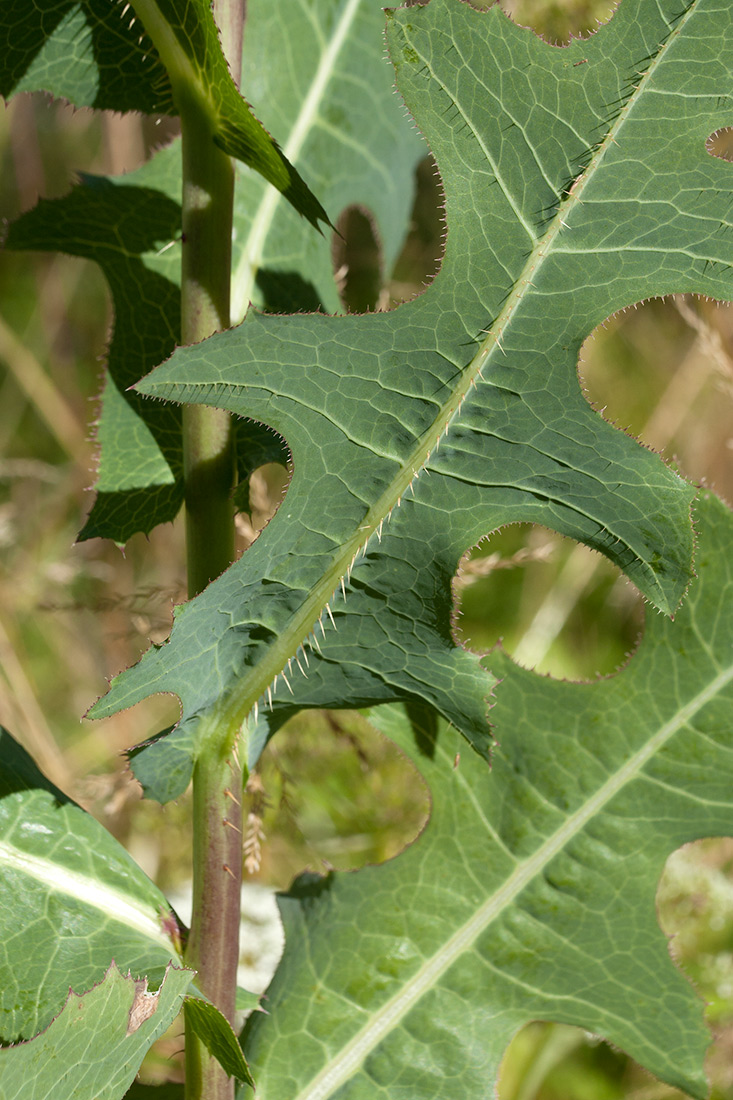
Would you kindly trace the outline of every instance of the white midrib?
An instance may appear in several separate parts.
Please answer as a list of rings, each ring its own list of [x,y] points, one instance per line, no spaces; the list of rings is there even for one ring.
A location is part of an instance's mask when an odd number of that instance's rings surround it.
[[[249,305],[257,273],[261,264],[264,246],[271,227],[278,204],[282,199],[280,192],[271,185],[267,185],[252,221],[250,232],[245,243],[241,257],[233,274],[231,286],[231,323],[236,326],[243,320]],[[283,150],[285,156],[291,164],[295,164],[312,127],[326,88],[333,74],[337,60],[362,0],[348,0],[326,49],[322,55],[314,78]]]
[[[503,887],[491,896],[420,969],[359,1031],[307,1086],[293,1100],[325,1100],[354,1075],[366,1057],[395,1027],[424,994],[431,989],[461,954],[469,950],[483,931],[507,909],[520,893],[617,793],[632,780],[673,735],[733,679],[733,665],[723,671],[702,691],[653,734],[643,748],[628,760],[529,858],[518,865]]]
[[[177,954],[170,940],[161,929],[159,917],[148,908],[136,902],[127,895],[88,876],[57,864],[51,860],[25,853],[4,841],[0,841],[0,870],[5,867],[40,882],[49,892],[63,894],[103,914],[106,919],[119,923],[163,947],[173,959]]]

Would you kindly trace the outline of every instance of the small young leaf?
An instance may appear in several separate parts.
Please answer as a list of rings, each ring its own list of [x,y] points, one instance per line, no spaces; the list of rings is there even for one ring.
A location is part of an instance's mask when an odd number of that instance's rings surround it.
[[[242,987],[238,987],[236,997],[236,1010],[239,1012],[248,1012],[256,1010],[260,1004],[260,995],[252,992]]]
[[[212,1056],[216,1058],[228,1075],[241,1082],[245,1082],[254,1087],[254,1083],[238,1040],[230,1024],[218,1009],[210,1002],[199,997],[187,996],[185,1003],[186,1018],[192,1029]]]
[[[349,874],[302,877],[281,901],[287,943],[281,966],[245,1032],[245,1053],[262,1097],[287,1095],[292,1100],[404,1095],[413,1100],[484,1100],[492,1094],[505,1046],[522,1025],[537,1018],[581,1026],[611,1041],[663,1080],[701,1100],[708,1094],[702,1062],[710,1036],[703,1024],[703,1004],[673,964],[656,916],[655,895],[665,861],[674,848],[697,838],[731,834],[733,818],[733,604],[733,515],[715,496],[704,496],[696,511],[698,576],[674,622],[650,614],[643,642],[628,666],[612,678],[589,684],[560,682],[520,669],[503,652],[492,653],[491,666],[503,679],[493,712],[498,741],[491,770],[477,755],[463,752],[457,732],[441,720],[433,753],[424,753],[416,741],[413,724],[399,707],[374,712],[375,724],[411,756],[431,791],[432,816],[423,834],[393,861]]]
[[[119,1100],[126,1094],[150,1045],[169,1027],[181,1008],[182,1000],[193,976],[193,971],[169,968],[158,991],[148,993],[146,981],[123,976],[113,964],[99,984],[80,994],[70,991],[61,1012],[43,1032],[31,1040],[0,1050],[0,1094],[3,1100]]]

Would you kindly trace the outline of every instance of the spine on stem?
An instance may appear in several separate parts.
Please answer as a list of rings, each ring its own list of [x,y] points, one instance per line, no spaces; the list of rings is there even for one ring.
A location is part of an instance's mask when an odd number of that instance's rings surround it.
[[[242,850],[241,815],[242,772],[231,727],[225,725],[201,731],[201,748],[193,774],[193,915],[185,962],[197,970],[199,987],[233,1025],[234,1021],[241,899]],[[195,96],[187,103],[183,94],[180,106],[183,154],[182,340],[189,345],[229,326],[232,220],[234,176],[233,162],[213,144],[209,117]],[[235,556],[232,496],[236,476],[232,418],[227,412],[203,406],[189,406],[183,414],[187,565],[189,596],[197,594],[229,565]],[[186,1019],[186,1100],[234,1100],[234,1083],[200,1042]],[[230,9],[219,24],[228,28],[229,41],[222,44],[236,76],[241,64],[241,21],[232,23],[231,10],[240,0],[222,0],[220,6]]]
[[[183,344],[196,343],[230,326],[231,249],[234,172],[233,161],[214,144],[212,107],[202,92],[157,0],[133,0],[168,72],[182,130],[182,227],[181,334]],[[241,829],[242,770],[236,754],[236,730],[228,723],[207,723],[199,732],[199,751],[193,774],[193,913],[185,960],[197,972],[197,987],[234,1024],[241,897],[242,842]],[[234,520],[232,498],[236,475],[232,417],[222,410],[193,405],[183,410],[183,433],[188,591],[192,597],[228,567],[234,557]],[[190,1018],[186,1020],[186,1100],[234,1100],[234,1083],[195,1035]],[[222,31],[222,46],[237,86],[241,65],[243,0],[214,0],[214,17]]]
[[[200,732],[200,748],[193,774],[193,916],[185,961],[197,971],[199,988],[233,1024],[235,1007],[241,896],[241,807],[242,773],[236,757],[235,730],[222,725]],[[183,149],[183,216],[182,337],[185,343],[194,343],[229,325],[233,165],[214,145],[205,118],[198,117],[195,107],[189,113],[181,110]],[[227,412],[203,406],[184,407],[183,422],[188,593],[193,597],[230,564],[234,555],[233,490],[236,477],[232,419]],[[199,1041],[186,1021],[186,1100],[233,1100],[234,1084]]]

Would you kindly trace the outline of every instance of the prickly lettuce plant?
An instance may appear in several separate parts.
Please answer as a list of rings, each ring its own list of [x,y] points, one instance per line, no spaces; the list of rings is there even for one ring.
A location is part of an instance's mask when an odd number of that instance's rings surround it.
[[[487,1096],[507,1041],[524,1022],[538,1017],[576,1023],[611,1039],[664,1080],[703,1097],[701,1004],[671,963],[653,911],[656,885],[666,855],[687,839],[727,831],[730,812],[729,512],[712,497],[697,503],[696,579],[692,569],[691,488],[655,456],[601,419],[582,397],[575,369],[582,340],[612,312],[643,298],[677,291],[731,297],[730,167],[707,153],[706,139],[732,119],[733,14],[707,0],[626,0],[595,36],[556,50],[494,8],[482,13],[457,0],[387,12],[387,45],[400,96],[436,158],[445,192],[446,242],[440,274],[422,296],[387,313],[339,317],[326,242],[313,231],[351,202],[371,208],[391,262],[405,227],[407,185],[421,147],[390,90],[391,72],[381,59],[381,12],[371,0],[310,0],[298,5],[248,3],[244,87],[278,146],[235,93],[206,4],[87,2],[7,6],[0,25],[9,52],[2,93],[41,87],[80,103],[179,113],[183,140],[122,181],[86,179],[63,200],[43,202],[8,229],[7,247],[59,249],[98,261],[111,287],[117,315],[101,418],[99,496],[83,534],[124,539],[171,517],[186,499],[191,601],[178,611],[170,639],[116,679],[91,714],[101,718],[159,691],[180,697],[181,721],[131,750],[131,766],[147,795],[165,803],[194,783],[194,920],[188,936],[156,889],[109,838],[84,844],[76,838],[99,829],[45,780],[5,734],[0,865],[7,887],[2,1039],[22,1044],[0,1051],[6,1095],[44,1095],[47,1058],[69,1073],[69,1096],[123,1096],[145,1051],[185,999],[188,1097],[225,1097],[252,1087],[261,1098]],[[298,708],[375,706],[374,722],[413,758],[432,794],[432,819],[417,843],[391,863],[347,876],[301,877],[282,901],[288,945],[263,1012],[252,1015],[239,1044],[233,1034],[242,769],[253,767],[267,741]],[[493,528],[519,519],[539,522],[605,553],[658,609],[676,620],[654,618],[633,663],[611,682],[559,685],[518,669],[499,651],[480,658],[455,643],[451,583],[461,554]],[[231,500],[246,508],[246,477],[262,462],[287,456],[292,476],[284,501],[261,537],[232,565]],[[217,9],[232,72],[239,72],[238,32],[225,5]],[[69,985],[101,1004],[70,1031]],[[231,155],[249,164],[234,189]],[[87,1074],[87,1049],[104,1061]]]

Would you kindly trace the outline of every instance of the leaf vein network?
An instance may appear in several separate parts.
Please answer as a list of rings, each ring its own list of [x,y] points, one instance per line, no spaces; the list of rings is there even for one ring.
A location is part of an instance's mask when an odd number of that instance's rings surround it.
[[[503,885],[487,900],[403,986],[343,1048],[327,1069],[299,1094],[297,1100],[323,1100],[361,1064],[366,1056],[429,989],[433,987],[459,956],[468,950],[485,929],[507,908],[524,889],[617,793],[637,776],[647,762],[710,698],[716,696],[733,677],[733,669],[717,677],[674,715],[590,797],[529,857],[519,864]],[[512,975],[502,973],[506,980],[518,982]],[[578,997],[566,997],[577,1004]]]
[[[446,95],[455,106],[484,154],[486,161],[490,166],[494,177],[499,185],[518,221],[522,225],[533,244],[537,244],[538,238],[533,228],[526,220],[519,204],[508,185],[500,174],[498,167],[486,144],[474,127],[462,104],[458,100],[444,85],[424,55],[423,60],[427,69],[438,87],[442,88]]]

